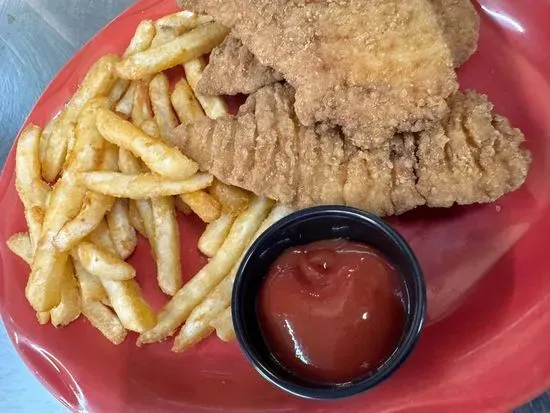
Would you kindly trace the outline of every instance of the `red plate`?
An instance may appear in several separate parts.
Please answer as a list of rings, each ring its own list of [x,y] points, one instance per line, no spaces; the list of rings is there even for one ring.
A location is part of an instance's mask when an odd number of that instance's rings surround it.
[[[546,274],[550,265],[550,226],[548,177],[550,173],[550,86],[546,74],[550,73],[548,2],[519,2],[512,0],[482,0],[480,10],[483,22],[478,53],[459,71],[462,88],[474,88],[489,95],[498,110],[524,131],[535,159],[525,186],[494,204],[438,210],[423,209],[392,220],[411,243],[425,269],[428,285],[430,321],[410,359],[392,378],[367,394],[331,404],[298,399],[281,392],[260,378],[248,364],[235,343],[223,344],[213,337],[181,355],[169,352],[170,342],[137,349],[134,335],[118,348],[110,344],[82,318],[57,332],[52,326],[39,326],[23,294],[29,268],[6,249],[5,241],[12,233],[25,230],[23,212],[14,187],[14,151],[9,155],[0,183],[0,198],[3,211],[0,228],[2,267],[0,302],[3,320],[14,344],[27,365],[58,399],[75,411],[102,411],[163,412],[189,410],[272,410],[307,409],[311,411],[422,412],[506,411],[528,400],[550,386],[550,358],[547,351],[550,340],[550,283]],[[174,1],[142,0],[130,8],[88,43],[60,72],[33,109],[27,121],[43,125],[66,102],[92,62],[107,52],[122,53],[140,19],[159,17],[175,10]],[[194,217],[181,220],[183,275],[190,278],[205,261],[196,250],[196,242],[203,225]],[[147,246],[143,241],[130,261],[138,270],[138,278],[147,297],[159,307],[165,300],[156,287],[154,267]]]

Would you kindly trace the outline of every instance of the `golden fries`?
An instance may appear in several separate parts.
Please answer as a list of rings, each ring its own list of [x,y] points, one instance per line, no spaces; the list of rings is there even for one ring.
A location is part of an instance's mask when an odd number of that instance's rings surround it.
[[[100,280],[104,279],[108,280],[121,281],[129,280],[135,277],[136,273],[135,269],[117,256],[107,250],[88,242],[83,242],[78,245],[77,250],[78,258],[83,267],[90,273],[97,276]]]
[[[99,301],[105,303],[108,301],[107,294],[99,278],[95,275],[87,271],[81,263],[78,257],[78,253],[76,252],[72,254],[74,267],[80,287],[82,299],[84,303],[88,302]]]
[[[140,199],[167,196],[197,191],[208,187],[212,181],[212,175],[205,173],[199,173],[185,180],[170,180],[151,173],[131,175],[119,173],[107,172],[89,172],[79,174],[79,179],[85,186],[94,191],[121,198]]]
[[[39,156],[39,150],[41,129],[34,125],[28,125],[22,132],[18,140],[16,150],[16,161],[15,172],[16,180],[15,185],[20,198],[25,208],[29,209],[34,206],[44,207],[49,189],[46,183],[42,180],[41,173],[41,168]]]
[[[137,237],[134,229],[130,223],[128,212],[128,201],[123,199],[117,199],[109,212],[107,213],[106,217],[111,236],[115,244],[119,256],[126,260],[135,250],[137,243]]]
[[[198,57],[209,52],[215,47],[221,43],[230,30],[218,23],[213,22],[201,25],[191,31],[184,34],[169,42],[142,52],[137,53],[122,60],[116,66],[116,72],[121,78],[135,80],[157,73]]]
[[[198,244],[198,249],[205,255],[209,257],[213,257],[222,245],[230,230],[235,218],[235,216],[228,214],[222,214],[219,218],[208,224],[204,232],[199,239]]]
[[[116,104],[114,109],[117,114],[122,115],[126,118],[130,117],[132,113],[133,109],[134,99],[136,91],[138,84],[137,82],[131,82],[129,86],[120,100]]]
[[[125,339],[127,335],[127,331],[122,324],[117,316],[108,308],[100,302],[92,301],[83,303],[82,313],[94,327],[100,331],[109,341],[116,345],[121,344]]]
[[[175,30],[179,34],[193,29],[201,25],[212,21],[214,19],[209,16],[196,14],[185,10],[164,16],[158,19],[155,24],[157,29],[162,29],[169,28]]]
[[[149,238],[145,228],[144,223],[138,208],[136,204],[137,200],[129,200],[128,215],[130,223],[134,229],[144,237]]]
[[[7,245],[10,250],[28,264],[31,265],[32,263],[34,253],[33,252],[30,237],[28,233],[14,233],[7,241]]]
[[[74,276],[74,269],[71,262],[67,262],[61,292],[61,300],[58,306],[57,306],[50,311],[51,322],[55,327],[67,325],[76,319],[81,313],[82,306],[80,292],[77,281]]]
[[[43,221],[44,221],[44,209],[37,206],[35,206],[25,210],[25,217],[27,224],[29,228],[29,234],[31,242],[32,252],[34,254],[41,234]]]
[[[143,51],[149,48],[156,33],[155,24],[150,20],[144,20],[139,24],[133,37],[123,55],[124,58],[135,53]],[[110,107],[120,100],[130,85],[129,81],[125,79],[117,79],[109,94]]]
[[[205,115],[201,105],[197,100],[186,79],[182,78],[175,85],[171,95],[171,102],[181,123],[185,124],[192,123],[206,116]]]
[[[214,328],[219,339],[223,341],[228,342],[235,338],[235,332],[233,327],[231,311],[231,307],[228,307],[218,315],[215,319],[211,321],[210,325]]]
[[[210,194],[221,203],[223,212],[231,214],[237,214],[246,209],[250,201],[251,193],[235,186],[227,185],[216,179],[208,190]]]
[[[204,191],[196,191],[194,192],[186,193],[180,195],[181,199],[190,207],[192,211],[196,213],[203,221],[208,223],[216,220],[221,215],[221,206],[219,202],[207,193]]]
[[[271,200],[264,198],[256,198],[251,204],[249,208],[238,217],[232,227],[228,236],[215,256],[189,282],[184,285],[163,309],[159,316],[158,323],[150,330],[141,335],[138,341],[138,345],[160,341],[173,333],[187,318],[195,306],[203,300],[208,294],[231,269],[240,256],[249,240],[259,227],[273,204]]]
[[[139,127],[145,122],[150,120],[154,117],[150,106],[149,89],[149,82],[143,80],[141,81],[136,81],[136,88],[134,96],[134,100],[131,115],[133,124]]]
[[[176,219],[174,201],[172,197],[164,197],[160,198],[153,198],[151,202],[153,211],[155,234],[154,239],[150,240],[156,255],[157,267],[157,278],[160,289],[166,294],[173,295],[179,290],[182,285],[181,270],[179,229]]]
[[[145,121],[140,125],[140,129],[148,135],[158,140],[161,136],[159,128],[156,123],[154,119],[150,119]]]
[[[191,313],[176,338],[174,344],[175,351],[181,351],[198,342],[209,335],[214,327],[211,324],[220,312],[230,305],[233,283],[241,262],[248,248],[262,233],[275,223],[292,212],[291,208],[278,204],[271,211],[262,223],[229,273]]]
[[[209,118],[214,119],[228,115],[227,105],[221,97],[215,96],[208,96],[198,93],[196,88],[206,64],[205,60],[199,56],[197,59],[187,61],[183,64],[185,71],[187,80],[197,99],[200,103],[205,113]]]
[[[176,209],[180,212],[186,215],[188,215],[192,213],[193,212],[189,206],[180,198],[182,197],[177,196],[175,199]]]
[[[117,254],[116,246],[115,246],[110,234],[108,226],[105,220],[102,220],[92,233],[88,237],[88,241],[99,247],[103,248],[113,254]]]
[[[158,73],[151,81],[149,85],[149,95],[156,122],[159,128],[161,136],[167,141],[171,133],[176,127],[178,125],[178,121],[174,113],[170,99],[169,82],[167,76],[163,73]]]
[[[59,174],[66,158],[68,142],[73,138],[75,122],[82,109],[89,100],[104,95],[109,92],[115,80],[114,69],[115,62],[118,62],[118,57],[114,55],[106,55],[99,59],[90,69],[73,97],[60,114],[54,125],[49,139],[45,157],[42,167],[42,174],[45,180],[49,182],[53,182]]]
[[[198,165],[193,161],[184,156],[177,148],[168,145],[150,137],[129,122],[125,121],[114,113],[108,110],[99,110],[97,117],[97,125],[98,129],[105,139],[123,148],[128,150],[143,160],[146,165],[154,172],[167,177],[175,179],[185,179],[196,173],[198,169]]]

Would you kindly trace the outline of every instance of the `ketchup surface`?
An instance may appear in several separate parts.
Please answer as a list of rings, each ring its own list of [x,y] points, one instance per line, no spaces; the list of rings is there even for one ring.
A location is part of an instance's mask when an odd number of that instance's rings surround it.
[[[290,248],[283,252],[271,266],[259,294],[258,311],[263,335],[269,348],[281,365],[294,374],[307,380],[322,383],[344,383],[363,376],[379,367],[395,350],[403,332],[406,317],[405,302],[406,291],[400,275],[380,252],[367,245],[342,239],[332,239]]]

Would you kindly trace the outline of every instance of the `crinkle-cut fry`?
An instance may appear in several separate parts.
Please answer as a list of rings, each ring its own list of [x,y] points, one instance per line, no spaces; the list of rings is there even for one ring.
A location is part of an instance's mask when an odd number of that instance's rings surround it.
[[[96,275],[92,274],[85,269],[78,257],[78,252],[75,251],[71,253],[75,270],[80,287],[82,299],[83,303],[99,301],[107,305],[108,299],[107,294],[100,280]]]
[[[59,304],[50,311],[51,322],[55,327],[66,326],[80,316],[82,308],[82,302],[78,283],[75,277],[73,266],[69,259],[66,265],[66,267],[61,292],[61,300]]]
[[[24,128],[18,139],[16,148],[15,183],[16,189],[23,204],[26,209],[36,206],[44,208],[49,188],[47,184],[42,180],[39,153],[41,130],[38,126],[30,124]]]
[[[76,171],[87,171],[97,169],[100,164],[105,147],[103,138],[97,129],[96,124],[96,116],[100,108],[107,109],[109,103],[106,97],[92,99],[85,105],[77,119],[75,130],[75,145],[73,153],[68,155],[65,166],[65,170]]]
[[[135,230],[144,237],[149,238],[145,228],[144,223],[138,208],[136,204],[137,200],[129,200],[128,215],[130,223]]]
[[[10,250],[28,264],[31,265],[32,263],[34,253],[33,252],[30,237],[28,233],[14,233],[7,241],[7,245]]]
[[[162,139],[168,140],[171,133],[178,125],[178,120],[173,110],[170,98],[170,85],[167,76],[161,72],[154,76],[149,85],[149,95],[156,122],[159,128]]]
[[[123,55],[124,58],[135,53],[143,51],[149,48],[156,33],[155,25],[152,20],[143,20],[138,25],[133,37],[130,42]],[[109,99],[111,107],[115,105],[122,97],[130,85],[129,81],[125,79],[117,79],[110,91],[109,95]]]
[[[196,305],[200,303],[231,269],[243,251],[248,242],[265,218],[273,204],[271,200],[264,198],[256,198],[251,204],[249,208],[238,217],[232,227],[228,236],[217,253],[190,281],[185,284],[165,306],[160,314],[157,324],[150,330],[141,335],[138,340],[138,345],[161,341],[173,333],[186,319]]]
[[[85,188],[81,185],[77,185],[72,172],[66,171],[53,188],[45,215],[40,238],[38,242],[33,261],[32,270],[25,292],[27,299],[35,310],[40,312],[50,310],[59,304],[61,296],[61,285],[68,254],[58,251],[53,244],[54,238],[66,222],[73,218],[80,210],[85,193]]]
[[[207,96],[197,92],[197,86],[206,65],[206,61],[201,57],[197,57],[196,59],[190,60],[183,64],[187,81],[193,91],[196,98],[200,103],[206,115],[213,120],[228,115],[228,110],[226,102],[220,96]]]
[[[85,105],[88,101],[96,97],[102,96],[108,93],[116,79],[114,72],[114,66],[119,60],[116,55],[105,55],[92,65],[78,89],[69,102],[62,111],[55,123],[49,138],[45,158],[43,164],[42,174],[45,180],[49,182],[53,182],[59,174],[65,161],[68,143],[74,131],[74,125],[78,116]]]
[[[95,230],[88,236],[87,240],[95,245],[100,247],[108,251],[113,254],[117,254],[116,248],[110,234],[109,229],[105,220],[102,220]]]
[[[54,239],[54,246],[61,251],[68,251],[74,247],[82,240],[92,233],[103,219],[108,211],[112,208],[115,199],[110,196],[91,191],[87,191],[83,201],[83,207],[75,218],[66,223]]]
[[[161,137],[160,130],[157,124],[154,119],[150,119],[145,121],[140,125],[140,129],[148,135],[156,139],[158,139]]]
[[[184,156],[176,147],[166,144],[149,136],[131,123],[124,120],[114,113],[108,110],[99,110],[97,117],[97,126],[100,132],[106,140],[131,152],[142,160],[150,170],[160,175],[175,179],[184,179],[189,177],[196,173],[198,169],[197,163]]]
[[[218,251],[230,230],[235,218],[234,215],[224,213],[217,219],[208,224],[205,230],[199,239],[198,244],[198,248],[205,256],[212,257]]]
[[[150,306],[143,297],[139,285],[135,280],[117,281],[102,279],[102,283],[107,293],[113,309],[118,316],[123,326],[129,330],[141,333],[150,329],[156,324],[157,316]]]
[[[84,302],[82,312],[83,314],[93,326],[97,329],[112,343],[116,345],[121,344],[125,339],[127,335],[127,331],[124,327],[115,313],[106,306],[100,302],[94,301]]]
[[[135,278],[136,272],[134,268],[129,264],[122,260],[120,256],[112,253],[107,250],[89,242],[82,242],[76,247],[79,261],[88,272],[95,275],[102,280],[106,280],[123,281]]]
[[[181,351],[200,341],[206,337],[212,332],[213,328],[210,324],[222,310],[230,305],[233,283],[241,262],[248,249],[257,238],[271,226],[294,211],[291,208],[278,203],[271,211],[262,223],[229,273],[208,295],[199,305],[194,308],[176,338],[174,344],[175,351]]]
[[[133,124],[139,127],[146,121],[153,119],[153,115],[150,98],[149,91],[149,84],[148,80],[141,80],[136,82],[136,88],[131,116]]]
[[[200,104],[196,98],[186,79],[182,77],[175,85],[171,95],[171,102],[181,123],[186,124],[193,123],[206,116]]]
[[[199,26],[166,43],[132,55],[119,62],[116,66],[116,72],[120,78],[135,80],[141,79],[149,75],[154,74],[173,67],[184,62],[194,59],[210,51],[221,43],[229,31],[225,26],[215,22],[211,22]]]
[[[176,195],[175,200],[176,209],[180,212],[186,215],[188,215],[192,213],[193,212],[189,206],[178,196],[177,197]]]
[[[133,227],[130,222],[128,211],[128,200],[124,199],[117,199],[109,212],[107,213],[106,218],[110,233],[117,249],[118,254],[124,259],[127,259],[134,251],[137,245],[137,236]]]
[[[122,173],[104,172],[89,172],[79,174],[79,180],[88,188],[94,191],[120,198],[140,199],[167,196],[196,191],[206,188],[212,183],[212,175],[205,173],[199,173],[185,180],[173,180],[165,178],[155,174],[148,173],[131,175]]]
[[[114,111],[123,117],[128,118],[131,116],[133,109],[135,93],[138,86],[138,82],[132,81],[129,86],[121,98],[117,102],[114,107]],[[120,79],[118,80],[128,81],[124,79]]]
[[[208,223],[212,222],[219,218],[221,213],[221,206],[219,202],[205,191],[200,190],[193,192],[181,194],[180,197],[191,209],[195,213],[205,222]]]
[[[232,318],[231,307],[227,307],[224,311],[219,314],[215,319],[211,321],[210,325],[216,330],[216,334],[221,341],[228,342],[235,338],[235,333],[233,325]]]
[[[151,242],[155,251],[157,267],[157,279],[159,287],[165,294],[173,296],[182,286],[180,251],[180,241],[178,224],[176,219],[174,201],[173,197],[162,197],[151,199],[154,221],[155,235]]]
[[[237,214],[246,209],[250,202],[252,195],[250,192],[238,187],[226,184],[216,179],[215,179],[208,191],[216,199],[221,203],[223,212],[231,214]]]

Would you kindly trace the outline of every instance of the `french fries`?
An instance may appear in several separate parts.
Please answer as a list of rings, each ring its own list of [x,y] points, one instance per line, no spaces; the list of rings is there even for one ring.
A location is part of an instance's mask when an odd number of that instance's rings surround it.
[[[232,320],[231,307],[228,307],[218,315],[215,319],[211,321],[210,325],[214,328],[219,339],[223,341],[228,342],[235,338],[235,332],[233,326]]]
[[[105,220],[102,220],[96,228],[88,237],[88,241],[99,247],[103,248],[113,254],[117,255],[117,250],[111,237],[108,226]]]
[[[175,85],[171,95],[171,102],[181,123],[186,124],[192,123],[206,116],[205,115],[201,105],[197,100],[186,79],[182,78]]]
[[[83,242],[78,245],[77,249],[78,259],[86,271],[96,276],[100,279],[119,281],[129,280],[135,277],[136,273],[135,269],[117,256],[108,251],[88,242]]]
[[[248,207],[250,200],[250,193],[240,188],[233,186],[224,184],[224,183],[216,179],[214,181],[209,189],[209,193],[220,202],[224,213],[233,214],[237,214]]]
[[[99,278],[95,275],[87,271],[81,263],[78,257],[78,252],[76,251],[72,254],[74,267],[80,287],[82,299],[83,303],[98,301],[104,303],[104,304],[108,302],[107,294]]]
[[[211,22],[199,26],[191,31],[184,34],[166,43],[135,54],[124,59],[116,65],[116,71],[117,75],[124,79],[137,80],[173,67],[186,61],[191,60],[211,51],[215,47],[221,43],[228,33],[228,29],[219,23]]]
[[[174,199],[171,197],[163,197],[161,198],[153,198],[151,202],[153,211],[155,235],[151,242],[155,251],[157,266],[157,278],[160,289],[166,294],[173,296],[182,287],[180,252],[180,244],[179,231],[175,213]]]
[[[138,84],[137,82],[131,82],[129,86],[120,100],[116,104],[114,109],[116,113],[125,117],[125,118],[129,118],[131,116],[133,109],[134,100]]]
[[[49,138],[45,158],[42,167],[42,174],[45,180],[49,182],[53,182],[59,174],[65,161],[68,143],[73,138],[75,122],[82,109],[88,101],[96,97],[102,96],[108,93],[115,81],[114,66],[119,60],[117,56],[113,55],[105,55],[93,64],[75,94],[56,120]]]
[[[124,259],[128,258],[135,250],[137,243],[137,237],[135,231],[130,222],[128,212],[128,201],[124,199],[117,199],[111,209],[106,216],[107,223],[110,231],[111,236],[114,242],[119,256],[120,256]]]
[[[195,162],[187,158],[177,149],[150,137],[129,122],[124,120],[114,113],[108,110],[99,110],[96,121],[98,129],[105,139],[114,144],[128,150],[141,159],[147,166],[152,171],[166,177],[176,179],[184,179],[188,178],[197,172],[198,166]]]
[[[198,249],[205,255],[212,258],[216,253],[218,251],[230,230],[235,218],[233,215],[223,213],[218,219],[217,219],[208,224],[204,232],[199,239],[198,244]]]
[[[34,253],[33,252],[30,237],[28,233],[15,233],[8,239],[7,244],[8,248],[16,255],[28,264],[31,265],[32,263]]]
[[[196,213],[204,222],[212,222],[219,218],[221,211],[221,207],[220,203],[206,192],[201,190],[193,192],[185,193],[180,195],[182,201],[190,207],[192,211]]]
[[[177,196],[175,199],[176,209],[180,212],[186,215],[188,215],[192,213],[193,212],[189,206],[180,198],[182,197]]]
[[[121,344],[125,339],[127,335],[127,331],[124,327],[116,314],[100,302],[96,301],[92,301],[83,303],[82,313],[94,327],[100,331],[110,342],[116,345]]]
[[[59,304],[50,311],[50,317],[52,324],[56,327],[67,325],[80,316],[82,308],[80,292],[77,281],[74,275],[74,269],[72,263],[69,261],[66,266],[61,292],[61,300]]]
[[[149,82],[143,80],[139,81],[136,81],[136,88],[134,96],[134,100],[131,115],[133,124],[139,127],[145,122],[152,120],[153,114],[150,106],[149,89]]]
[[[150,238],[145,228],[144,223],[139,210],[136,204],[137,200],[129,200],[128,213],[129,221],[132,226],[138,233],[147,238]]]
[[[107,172],[90,172],[79,174],[79,180],[88,188],[94,191],[113,196],[122,198],[139,199],[167,196],[197,191],[208,187],[213,179],[212,175],[205,173],[198,173],[190,178],[183,180],[170,180],[151,173],[147,173],[131,175],[119,173]]]
[[[228,236],[215,256],[189,282],[184,285],[163,309],[159,316],[157,324],[150,330],[142,334],[138,340],[138,345],[159,341],[171,335],[187,318],[195,306],[203,300],[208,294],[231,269],[240,256],[249,240],[259,227],[273,204],[271,200],[264,198],[256,198],[251,204],[249,208],[238,217],[232,227]]]
[[[221,97],[215,96],[209,96],[203,95],[197,92],[197,85],[202,75],[207,62],[201,57],[192,60],[191,59],[183,64],[185,70],[187,82],[193,91],[197,99],[200,103],[205,113],[209,118],[214,119],[228,115],[228,111],[226,103]]]
[[[245,250],[236,262],[229,273],[191,313],[176,338],[174,344],[174,351],[181,351],[200,341],[209,335],[215,327],[211,324],[215,319],[224,309],[230,305],[233,283],[246,250]],[[278,204],[271,211],[262,223],[257,231],[248,243],[247,248],[264,232],[272,225],[292,212],[291,208]]]
[[[157,124],[154,119],[150,119],[145,121],[140,125],[140,129],[148,135],[158,140],[161,136],[159,128]]]
[[[150,20],[144,20],[137,26],[135,33],[123,55],[124,58],[138,52],[144,51],[150,47],[156,32],[155,24]],[[110,91],[109,96],[110,105],[111,107],[120,100],[128,88],[130,83],[127,79],[117,79],[115,83]]]
[[[169,82],[168,78],[164,73],[160,73],[154,76],[149,85],[149,95],[155,118],[159,128],[161,136],[167,141],[171,133],[176,127],[178,125],[178,121],[174,113],[170,99]]]

